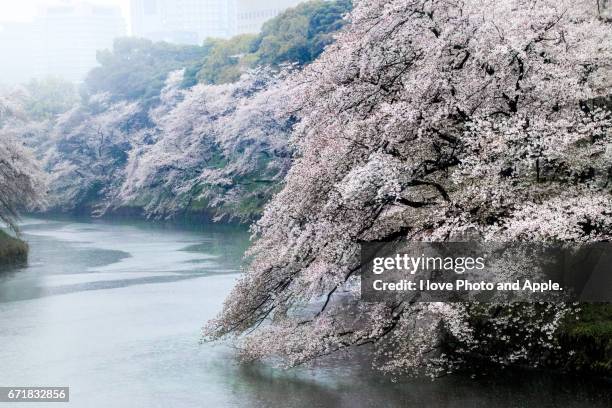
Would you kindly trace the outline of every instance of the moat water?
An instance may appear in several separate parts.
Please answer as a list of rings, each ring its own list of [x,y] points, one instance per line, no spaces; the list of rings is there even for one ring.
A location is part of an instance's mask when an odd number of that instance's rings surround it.
[[[233,227],[213,226],[193,228],[121,221],[117,222],[82,220],[45,220],[27,218],[22,225],[23,235],[31,247],[29,266],[0,272],[0,386],[70,386],[70,401],[66,406],[127,408],[238,407],[476,407],[612,407],[612,384],[605,381],[557,376],[539,373],[503,373],[481,377],[449,376],[433,381],[427,378],[403,379],[396,381],[351,362],[283,370],[261,364],[245,365],[238,363],[231,346],[200,344],[200,331],[205,322],[216,315],[238,276],[241,260],[248,243],[248,232]],[[25,404],[38,407],[45,404]]]

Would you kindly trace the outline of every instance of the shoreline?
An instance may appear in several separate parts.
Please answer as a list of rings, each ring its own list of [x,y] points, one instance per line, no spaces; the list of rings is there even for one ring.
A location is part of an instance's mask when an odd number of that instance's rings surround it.
[[[583,375],[612,381],[612,305],[600,304],[583,304],[579,313],[580,319],[567,321],[560,328],[558,340],[563,350],[560,354],[551,355],[548,363],[537,368],[545,371],[570,376]],[[247,229],[244,226],[222,222],[208,224],[190,223],[180,219],[166,220],[155,220],[132,216],[114,217],[110,215],[101,217],[81,216],[76,216],[68,214],[47,214],[28,214],[37,219],[57,221],[74,221],[112,223],[122,223],[131,221],[138,224],[156,226],[163,228],[178,228],[182,230],[223,230],[227,228],[239,230]],[[22,262],[27,262],[27,243],[0,232],[0,256],[0,266],[13,265],[20,261],[7,263],[1,252],[4,248],[4,240],[11,240],[14,244],[25,246],[25,254]],[[528,367],[518,365],[503,366],[492,364],[486,364],[482,361],[474,361],[475,366],[483,368],[485,364],[487,370],[510,369],[524,370]]]
[[[0,266],[9,266],[23,264],[27,263],[29,247],[27,243],[17,238],[13,237],[0,229]]]

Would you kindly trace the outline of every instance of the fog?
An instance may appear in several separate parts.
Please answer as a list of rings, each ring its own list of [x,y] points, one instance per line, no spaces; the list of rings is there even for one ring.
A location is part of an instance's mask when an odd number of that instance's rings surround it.
[[[57,77],[77,83],[82,82],[89,70],[96,66],[96,51],[111,48],[116,37],[130,35],[181,44],[200,44],[208,38],[227,38],[238,34],[258,32],[265,21],[277,15],[283,10],[300,2],[298,0],[75,0],[26,0],[18,2],[0,2],[0,49],[3,69],[0,84],[13,84],[26,82],[32,78]]]

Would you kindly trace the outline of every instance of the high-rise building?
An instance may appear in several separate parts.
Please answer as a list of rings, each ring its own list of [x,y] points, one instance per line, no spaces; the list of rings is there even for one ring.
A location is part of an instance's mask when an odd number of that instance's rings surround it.
[[[1,82],[15,83],[23,82],[35,77],[56,76],[75,82],[82,81],[89,70],[96,66],[96,51],[102,49],[111,48],[115,37],[125,35],[125,25],[119,8],[78,2],[73,4],[46,7],[41,9],[32,23],[22,23],[2,24],[0,32],[0,51],[3,57]]]
[[[42,38],[40,30],[40,26],[32,23],[2,23],[0,26],[0,53],[2,56],[0,84],[12,84],[26,82],[34,77],[41,77],[45,74],[41,65],[42,57],[42,48],[40,43]]]
[[[304,0],[238,0],[237,6],[236,29],[236,34],[253,33],[258,33],[265,22],[281,13],[288,8],[293,7]]]
[[[163,40],[171,42],[199,44],[209,37],[226,38],[234,35],[236,24],[235,20],[236,14],[236,0],[131,0],[132,35],[158,40]]]
[[[77,81],[82,80],[87,72],[96,65],[96,50],[111,48],[114,39],[126,34],[125,24],[118,7],[96,5],[85,3],[76,3],[72,5],[67,5],[48,7],[43,10],[37,21],[42,38],[41,68],[48,75],[60,75],[70,80]]]
[[[131,0],[132,35],[148,38],[157,41],[163,40],[168,42],[199,44],[209,37],[220,38],[227,38],[237,34],[252,33],[259,32],[264,22],[274,17],[286,9],[299,3],[304,0]]]

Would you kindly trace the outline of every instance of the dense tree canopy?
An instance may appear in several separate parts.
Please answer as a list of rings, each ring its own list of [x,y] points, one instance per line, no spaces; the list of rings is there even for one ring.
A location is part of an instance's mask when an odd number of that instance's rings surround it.
[[[27,116],[23,107],[14,101],[23,99],[24,95],[7,95],[0,95],[0,222],[18,232],[17,221],[20,211],[43,207],[46,190],[45,177],[41,171],[39,165],[30,149],[25,146],[23,130],[27,123]]]
[[[32,101],[32,121],[48,119],[44,132],[33,132],[28,140],[42,158],[51,176],[50,209],[54,211],[101,214],[124,210],[153,217],[170,217],[186,211],[201,211],[217,219],[230,218],[245,221],[255,219],[286,173],[290,160],[288,136],[294,121],[290,113],[280,113],[284,96],[279,91],[286,63],[308,63],[331,41],[332,34],[342,26],[341,20],[351,3],[343,1],[311,1],[276,17],[261,35],[243,35],[228,39],[209,39],[201,46],[181,46],[135,38],[122,38],[115,41],[113,49],[98,52],[99,66],[90,72],[82,88],[82,102],[74,104],[72,88],[54,80],[30,83],[27,95],[37,95]],[[283,45],[276,51],[269,47],[260,53],[260,48],[271,41]],[[308,48],[308,57],[304,59],[289,49]],[[283,29],[290,34],[281,38]]]
[[[157,102],[167,76],[172,70],[185,69],[182,87],[191,87],[197,82],[212,84],[230,83],[238,80],[242,74],[251,68],[288,63],[306,64],[315,59],[332,40],[333,34],[342,27],[342,16],[350,10],[352,3],[348,0],[323,1],[317,0],[304,3],[281,14],[266,24],[261,34],[246,34],[227,39],[207,39],[202,46],[175,45],[163,42],[154,43],[150,40],[137,38],[121,38],[116,40],[112,50],[99,50],[97,57],[100,66],[91,70],[85,81],[84,91],[88,95],[108,92],[114,101],[123,100],[142,100],[148,107]]]
[[[105,206],[123,180],[123,170],[127,161],[128,153],[134,142],[142,138],[145,127],[141,120],[143,116],[143,108],[136,102],[119,101],[114,103],[106,93],[90,97],[88,103],[76,107],[60,116],[46,134],[41,136],[35,144],[39,153],[43,158],[46,170],[51,174],[49,204],[51,210],[61,212],[74,212],[94,215],[103,213]]]
[[[175,71],[169,75],[160,94],[158,103],[152,108],[139,101],[113,101],[108,92],[91,96],[88,101],[59,116],[45,134],[39,134],[33,142],[51,175],[50,210],[101,215],[110,212],[123,211],[155,218],[168,218],[183,212],[204,213],[212,218],[246,221],[255,219],[286,173],[290,162],[287,142],[293,121],[284,109],[286,96],[279,89],[282,77],[266,68],[245,73],[240,80],[230,84],[216,85],[201,84],[183,90],[184,70]]]
[[[595,241],[612,239],[610,82],[612,77],[612,31],[596,1],[478,0],[362,0],[358,2],[310,1],[287,11],[266,24],[261,34],[208,40],[201,46],[179,46],[139,39],[118,39],[112,51],[99,52],[100,66],[88,75],[79,104],[72,87],[56,80],[35,81],[0,101],[0,221],[14,227],[19,208],[40,205],[46,182],[26,145],[34,146],[50,176],[50,209],[99,215],[125,210],[149,217],[168,218],[187,211],[202,212],[216,220],[256,220],[264,204],[274,197],[253,229],[255,239],[246,272],[227,301],[222,314],[205,329],[211,339],[248,333],[240,344],[247,358],[284,357],[292,365],[354,346],[371,345],[377,351],[376,364],[392,372],[427,366],[446,370],[475,355],[497,363],[521,362],[532,365],[556,350],[554,334],[569,310],[565,305],[480,306],[394,302],[367,304],[359,303],[359,243],[394,238],[446,241],[468,234],[484,241]]]
[[[200,62],[208,54],[208,47],[177,45],[161,42],[154,43],[150,40],[137,38],[118,38],[115,42],[112,50],[103,50],[98,52],[97,58],[100,66],[93,69],[86,77],[84,90],[90,95],[108,92],[114,101],[123,100],[140,100],[147,105],[156,102],[167,76],[171,71],[191,66]]]
[[[252,220],[256,217],[286,173],[290,163],[287,141],[293,123],[291,116],[285,113],[287,95],[278,87],[282,80],[269,70],[261,69],[244,74],[239,80],[231,84],[215,85],[200,84],[186,91],[178,91],[175,84],[180,83],[181,73],[177,72],[164,91],[163,103],[153,114],[156,127],[151,134],[155,142],[150,144],[141,144],[131,151],[124,184],[118,197],[120,204],[138,205],[154,216],[169,216],[186,209],[205,209],[216,219]]]
[[[251,66],[256,65],[257,59],[254,54],[256,35],[244,34],[227,40],[219,39],[212,39],[207,41],[206,45],[211,49],[200,65],[200,69],[197,75],[199,82],[214,84],[228,83],[237,81],[245,70]]]
[[[277,65],[288,62],[298,63],[304,65],[316,59],[327,45],[333,42],[333,34],[339,30],[344,24],[343,18],[352,8],[351,0],[343,0],[329,1],[317,0],[302,3],[265,23],[261,33],[256,40],[256,54],[258,64]]]
[[[293,106],[302,117],[293,135],[298,155],[285,181],[283,190],[275,196],[254,228],[256,240],[250,254],[253,260],[226,302],[223,313],[205,329],[208,337],[216,338],[249,332],[242,344],[245,357],[284,356],[291,365],[354,346],[370,344],[377,350],[377,365],[391,371],[402,371],[438,362],[444,370],[476,354],[496,363],[520,362],[536,365],[555,348],[553,335],[567,309],[562,305],[483,308],[480,330],[473,328],[474,310],[463,304],[411,304],[400,301],[374,304],[359,303],[359,242],[403,237],[413,240],[450,241],[468,232],[484,241],[595,241],[612,239],[611,180],[612,117],[593,102],[611,93],[612,27],[600,19],[595,1],[469,0],[454,2],[434,0],[365,0],[358,2],[347,27],[321,57],[288,82]],[[454,347],[441,356],[441,335],[450,336]]]
[[[35,79],[25,85],[27,96],[23,102],[25,111],[31,119],[38,120],[49,119],[57,115],[67,111],[79,102],[79,96],[75,85],[59,78],[50,77],[39,80]]]
[[[344,24],[344,16],[353,8],[350,0],[338,0],[330,1],[316,0],[302,3],[295,7],[289,9],[267,22],[259,35],[242,35],[226,40],[209,40],[204,44],[211,49],[201,64],[198,78],[201,82],[218,84],[236,81],[245,70],[261,66],[277,67],[286,64],[306,65],[316,59],[327,45],[333,43],[333,36]]]

